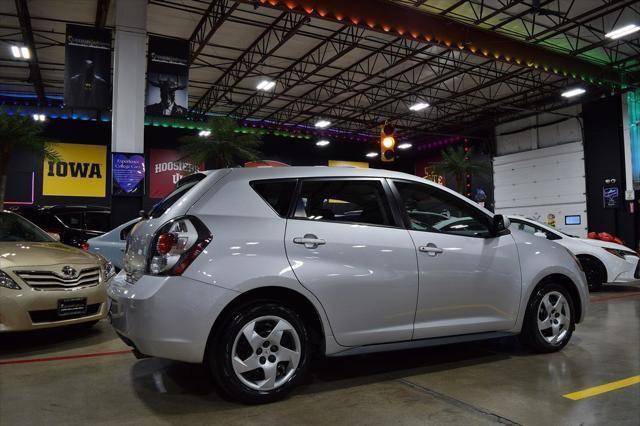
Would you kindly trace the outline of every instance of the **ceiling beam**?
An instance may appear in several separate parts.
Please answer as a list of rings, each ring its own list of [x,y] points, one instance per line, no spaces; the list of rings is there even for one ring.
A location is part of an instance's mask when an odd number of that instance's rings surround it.
[[[261,0],[257,2],[266,7],[298,11],[318,18],[344,22],[367,27],[375,31],[434,42],[447,47],[469,50],[475,55],[490,57],[504,62],[517,61],[526,66],[535,67],[536,65],[558,74],[575,74],[587,80],[604,81],[616,84],[621,84],[621,74],[617,71],[540,46],[460,22],[444,16],[432,14],[416,8],[382,0]],[[249,4],[256,1],[241,0]]]
[[[37,98],[40,103],[45,103],[46,101],[45,93],[36,51],[32,28],[31,24],[31,20],[26,0],[15,0],[17,15],[20,25],[22,34],[23,42],[30,52],[31,56],[28,62],[30,72],[28,81],[32,83],[36,92]]]
[[[106,24],[106,22],[108,15],[110,4],[110,0],[98,0],[96,10],[95,22],[95,26],[99,28],[103,28]]]
[[[238,7],[238,3],[225,0],[212,0],[193,32],[189,39],[190,47],[190,51],[189,66],[193,63],[211,39],[213,35]]]

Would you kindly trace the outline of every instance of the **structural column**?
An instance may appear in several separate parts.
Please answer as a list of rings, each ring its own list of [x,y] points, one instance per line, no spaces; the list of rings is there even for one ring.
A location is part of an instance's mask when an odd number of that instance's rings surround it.
[[[115,44],[113,74],[113,86],[112,137],[111,144],[112,152],[136,153],[140,154],[144,153],[144,113],[147,34],[146,30],[147,18],[147,0],[115,0]],[[112,196],[112,225],[116,225],[134,217],[142,207],[142,196],[136,197],[122,197]]]

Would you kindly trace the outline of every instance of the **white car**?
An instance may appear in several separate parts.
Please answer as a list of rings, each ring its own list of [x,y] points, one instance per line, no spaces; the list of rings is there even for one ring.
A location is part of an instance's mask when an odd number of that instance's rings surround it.
[[[595,290],[600,289],[604,283],[618,283],[634,281],[640,279],[640,272],[638,264],[639,258],[638,254],[628,247],[615,243],[591,239],[583,239],[565,234],[549,226],[528,218],[517,216],[508,216],[513,227],[540,237],[555,241],[568,249],[580,260],[588,282],[590,289]]]
[[[556,352],[567,344],[577,323],[583,320],[589,302],[587,283],[577,259],[563,246],[519,231],[510,232],[508,219],[494,214],[450,190],[412,175],[384,170],[318,167],[290,167],[282,168],[241,168],[210,171],[175,190],[132,229],[128,239],[123,270],[109,282],[108,294],[111,300],[110,318],[117,333],[140,354],[206,365],[222,390],[234,398],[249,403],[273,401],[283,397],[303,379],[312,355],[338,356],[402,349],[520,334],[535,352]],[[445,226],[440,231],[434,217],[442,221],[465,217],[464,226]]]
[[[123,224],[104,234],[94,238],[89,239],[87,242],[89,246],[88,251],[101,255],[110,261],[116,269],[117,272],[123,268],[123,261],[126,244],[126,239],[129,233],[135,224],[140,221],[140,218],[136,218]]]

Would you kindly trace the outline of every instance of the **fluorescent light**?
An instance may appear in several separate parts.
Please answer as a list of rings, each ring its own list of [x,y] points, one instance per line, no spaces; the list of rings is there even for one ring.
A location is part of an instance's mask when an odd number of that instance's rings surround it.
[[[428,103],[424,102],[419,102],[409,107],[410,110],[413,111],[420,111],[430,106]]]
[[[33,120],[36,121],[40,121],[44,122],[46,120],[46,116],[44,114],[40,114],[34,113],[32,116]]]
[[[211,133],[211,131],[207,130],[202,130],[197,134],[201,137],[208,137]]]
[[[371,158],[377,157],[378,155],[378,153],[376,152],[370,152],[366,154],[366,157]]]
[[[316,144],[317,146],[322,147],[326,146],[330,144],[330,141],[328,140],[320,140],[316,142]]]
[[[30,59],[30,52],[28,48],[23,46],[23,47],[20,48],[22,57],[25,59]]]
[[[33,114],[32,117],[34,121],[39,121],[39,115],[37,114]]]
[[[326,120],[320,120],[315,123],[315,127],[320,128],[325,128],[331,125],[331,122]]]
[[[586,91],[585,89],[581,88],[575,88],[564,92],[560,95],[566,98],[569,98],[577,96],[585,93]]]
[[[46,117],[44,114],[39,114],[39,120],[41,121],[45,121]]]
[[[412,144],[410,143],[403,143],[399,145],[398,144],[398,149],[399,149],[403,150],[408,149],[412,147]]]
[[[256,85],[257,90],[268,91],[274,88],[276,84],[276,82],[275,81],[267,80],[266,79],[260,81],[257,86]]]
[[[11,46],[11,51],[14,58],[21,58],[20,48],[18,46],[14,45]]]
[[[640,30],[640,26],[635,24],[631,24],[614,30],[604,35],[606,38],[617,39],[628,35],[636,32]]]

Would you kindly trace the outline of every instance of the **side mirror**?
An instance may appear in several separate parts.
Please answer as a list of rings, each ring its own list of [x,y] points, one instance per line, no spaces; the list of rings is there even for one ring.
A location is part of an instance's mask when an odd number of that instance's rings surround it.
[[[506,217],[500,214],[497,214],[493,216],[493,223],[494,233],[497,235],[501,234],[503,231],[507,230],[510,225],[510,220]]]
[[[60,242],[60,234],[55,232],[47,232],[47,234],[55,240],[55,241]]]
[[[539,231],[538,231],[533,234],[534,236],[547,239],[547,234],[543,232]]]

